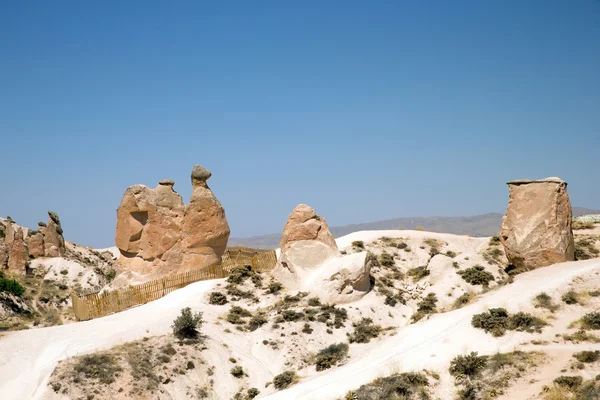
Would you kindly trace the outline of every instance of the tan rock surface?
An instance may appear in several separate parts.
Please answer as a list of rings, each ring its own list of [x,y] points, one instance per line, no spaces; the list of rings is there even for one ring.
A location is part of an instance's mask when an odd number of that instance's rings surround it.
[[[28,251],[26,246],[22,227],[15,231],[13,242],[9,252],[8,267],[9,270],[13,270],[21,273],[25,273],[25,269],[27,262],[29,259]]]
[[[318,216],[312,208],[305,204],[299,204],[292,212],[289,216],[283,231],[279,248],[283,249],[288,245],[294,242],[304,240],[313,240],[321,242],[330,247],[337,249],[334,237],[330,232],[326,220],[322,217]]]
[[[40,232],[39,232],[32,235],[28,236],[27,241],[28,248],[29,250],[29,254],[35,257],[42,257],[45,255],[44,244],[44,235]]]
[[[558,178],[547,178],[538,181],[522,180],[508,182],[509,190],[509,201],[507,211],[503,219],[500,235],[500,239],[504,247],[509,263],[522,270],[528,270],[561,262],[574,260],[574,244],[572,228],[572,211],[567,190],[567,183]]]
[[[45,256],[50,257],[58,257],[64,254],[65,244],[63,236],[63,232],[61,224],[57,214],[51,211],[48,211],[49,216],[49,220],[47,226],[43,231],[44,235],[44,250]]]

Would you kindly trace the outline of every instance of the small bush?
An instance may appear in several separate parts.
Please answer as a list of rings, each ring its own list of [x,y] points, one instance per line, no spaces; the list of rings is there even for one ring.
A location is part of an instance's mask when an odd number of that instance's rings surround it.
[[[363,241],[353,241],[351,246],[357,249],[363,249],[365,248],[364,243]]]
[[[247,398],[249,399],[253,399],[260,394],[260,391],[256,388],[249,388],[247,392]]]
[[[407,274],[411,277],[412,277],[414,281],[417,281],[429,275],[430,273],[426,266],[420,266],[418,267],[412,268],[407,271]]]
[[[537,308],[543,308],[547,309],[551,312],[555,312],[559,307],[559,306],[553,303],[551,296],[544,292],[542,292],[534,298],[534,306]]]
[[[300,319],[305,315],[301,313],[293,310],[287,309],[282,311],[281,316],[282,316],[284,321],[291,322],[296,321]]]
[[[483,329],[486,333],[489,332],[495,337],[503,336],[508,328],[509,320],[508,312],[502,308],[493,308],[488,310],[488,312],[473,315],[471,323],[473,327]]]
[[[4,292],[13,294],[17,296],[22,296],[25,292],[25,288],[21,285],[15,280],[6,279],[4,278],[0,278],[0,292]]]
[[[321,371],[330,368],[335,365],[346,357],[348,352],[349,346],[345,343],[336,343],[338,344],[333,344],[321,350],[317,353],[315,361],[316,367],[316,371]]]
[[[248,323],[248,330],[253,331],[257,329],[261,326],[269,322],[265,314],[261,312],[258,313],[252,317]]]
[[[573,354],[573,357],[577,359],[579,361],[585,363],[591,363],[597,361],[600,357],[600,351],[581,351],[583,352],[578,352]]]
[[[487,287],[490,281],[494,281],[495,280],[493,275],[485,270],[485,268],[477,264],[476,266],[462,270],[456,272],[468,283],[474,285],[481,285]]]
[[[279,292],[283,287],[283,286],[280,282],[274,281],[272,282],[270,282],[267,288],[268,293],[275,294]]]
[[[226,318],[227,321],[233,324],[244,324],[245,322],[243,318],[252,316],[251,312],[241,307],[237,306],[232,306]]]
[[[310,325],[311,324],[305,323],[303,327],[302,332],[308,334],[312,334],[313,330]]]
[[[108,282],[112,282],[116,276],[116,270],[113,268],[109,268],[104,274],[105,277]]]
[[[114,382],[118,372],[122,371],[122,369],[119,365],[115,357],[109,354],[93,354],[81,357],[74,365],[74,370],[78,373],[83,374],[86,378],[93,379],[97,379],[104,384],[110,384]]]
[[[194,338],[198,336],[201,327],[203,323],[202,314],[203,313],[199,312],[192,314],[191,308],[187,307],[181,310],[181,315],[175,318],[172,326],[173,332],[175,336],[181,339],[188,338]]]
[[[591,313],[585,314],[582,319],[582,323],[584,327],[584,328],[596,330],[600,329],[600,312],[593,312]]]
[[[577,293],[573,290],[569,290],[569,291],[563,294],[562,297],[562,301],[569,305],[576,304],[578,303],[578,297]]]
[[[459,355],[451,361],[449,370],[450,374],[456,377],[464,376],[473,377],[477,376],[485,367],[487,362],[487,356],[478,356],[478,352],[472,352],[467,355]]]
[[[542,327],[548,324],[541,319],[534,316],[530,314],[522,312],[518,312],[510,316],[509,319],[508,329],[511,330],[531,332],[540,332]]]
[[[469,293],[465,293],[460,296],[454,301],[453,306],[454,309],[458,309],[468,304],[473,296]]]
[[[227,303],[227,298],[225,294],[218,292],[210,292],[209,304],[218,305],[223,305]]]
[[[593,229],[595,226],[595,224],[591,221],[582,222],[576,220],[572,222],[572,229],[574,230]]]
[[[373,338],[378,337],[382,330],[381,326],[374,324],[372,318],[363,318],[357,323],[353,324],[354,329],[353,333],[349,335],[349,343],[367,343]]]
[[[234,284],[240,284],[244,282],[247,278],[251,278],[256,287],[262,287],[262,282],[261,284],[262,279],[259,274],[252,270],[252,267],[249,265],[245,265],[245,266],[233,268],[230,273],[229,277],[227,279],[228,282]]]
[[[457,254],[453,251],[448,251],[444,254],[447,254],[445,255],[451,258],[455,258]]]
[[[308,305],[312,307],[316,307],[321,306],[321,303],[318,297],[313,297],[308,300]]]
[[[560,376],[553,380],[556,385],[567,388],[567,389],[572,390],[577,389],[583,382],[583,378],[580,376]]]
[[[240,366],[234,366],[230,371],[231,375],[237,378],[240,378],[244,376],[245,374],[243,368]]]
[[[293,371],[286,371],[274,377],[273,382],[274,387],[279,390],[285,389],[290,386],[297,381],[297,374]]]
[[[417,313],[413,314],[412,319],[414,322],[418,321],[427,315],[432,314],[436,312],[436,304],[438,300],[435,293],[428,293],[427,296],[420,301],[417,306]]]
[[[593,290],[588,292],[588,295],[592,297],[596,297],[600,296],[600,290]]]
[[[426,375],[422,373],[406,372],[407,373],[396,374],[386,377],[378,378],[354,391],[349,392],[344,399],[367,399],[374,400],[417,399],[417,398],[425,400],[430,398],[427,392],[424,388],[430,385]]]
[[[383,253],[379,255],[379,261],[382,266],[387,267],[391,267],[395,265],[395,261],[392,255],[386,252],[383,252]]]
[[[344,322],[348,319],[347,310],[343,308],[337,308],[333,305],[322,305],[320,308],[320,313],[318,317],[317,316],[317,321],[325,323],[329,326],[333,325],[337,329],[338,329],[344,326]],[[330,320],[333,315],[333,321]]]

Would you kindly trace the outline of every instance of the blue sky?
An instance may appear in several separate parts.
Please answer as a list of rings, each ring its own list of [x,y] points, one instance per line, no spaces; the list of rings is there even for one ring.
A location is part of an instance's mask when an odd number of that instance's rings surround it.
[[[455,216],[504,211],[507,200],[507,179],[559,176],[568,181],[572,204],[600,209],[598,162],[600,147],[600,2],[596,0],[465,1],[202,1],[4,2],[0,7],[0,131],[2,147],[0,214],[29,227],[46,218],[48,208],[59,212],[67,239],[97,247],[113,245],[117,206],[126,187],[140,182],[153,188],[162,177],[176,180],[175,189],[188,201],[192,189],[188,178],[194,163],[201,163],[214,173],[209,184],[225,208],[234,237],[280,232],[290,211],[300,202],[313,206],[332,226],[405,216]]]

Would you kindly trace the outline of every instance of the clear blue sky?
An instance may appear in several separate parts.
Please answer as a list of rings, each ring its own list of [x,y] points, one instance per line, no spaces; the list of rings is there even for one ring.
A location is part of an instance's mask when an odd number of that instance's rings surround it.
[[[0,4],[0,91],[1,179],[0,214],[29,227],[46,218],[48,208],[60,213],[67,239],[97,247],[113,245],[117,206],[126,187],[140,182],[154,188],[160,178],[171,178],[187,203],[191,192],[189,177],[193,164],[201,163],[214,173],[209,184],[225,207],[234,238],[281,231],[289,212],[300,202],[313,206],[332,226],[405,216],[452,216],[504,211],[507,201],[506,180],[524,177],[538,178],[557,175],[568,181],[572,204],[600,209],[600,4],[599,0],[388,1],[237,1],[218,2],[116,1],[13,1]]]

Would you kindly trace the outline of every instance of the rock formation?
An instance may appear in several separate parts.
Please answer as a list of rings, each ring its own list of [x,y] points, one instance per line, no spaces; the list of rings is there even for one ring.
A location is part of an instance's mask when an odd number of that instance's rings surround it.
[[[8,260],[8,269],[13,270],[19,272],[25,272],[26,266],[29,259],[29,256],[24,237],[23,229],[19,227],[14,234],[14,238],[12,244],[10,248]]]
[[[547,178],[542,180],[520,180],[508,182],[509,190],[509,201],[507,210],[503,219],[500,237],[510,264],[521,270],[528,270],[561,262],[574,260],[574,243],[572,229],[572,211],[567,191],[567,183],[559,178]]]
[[[46,257],[58,257],[64,254],[65,244],[63,236],[63,230],[58,215],[52,211],[48,211],[49,219],[47,226],[44,231],[44,252]]]
[[[28,245],[29,253],[33,258],[42,257],[45,255],[44,244],[44,234],[38,231],[32,234],[30,230],[30,234],[28,236]]]
[[[120,262],[126,270],[147,274],[180,271],[219,264],[226,247],[230,231],[223,208],[206,183],[212,174],[200,165],[193,167],[191,178],[193,189],[190,204],[186,207],[181,196],[173,188],[174,184],[172,180],[161,180],[156,188],[151,189],[143,185],[135,185],[127,188],[117,212],[116,244],[121,253]]]
[[[281,243],[281,250],[280,259],[273,272],[274,276],[288,289],[295,290],[306,290],[319,297],[323,301],[331,303],[343,303],[358,300],[370,290],[370,269],[375,260],[373,256],[367,251],[346,256],[342,256],[329,230],[325,219],[317,215],[313,209],[306,205],[301,204],[292,211],[284,228]]]

